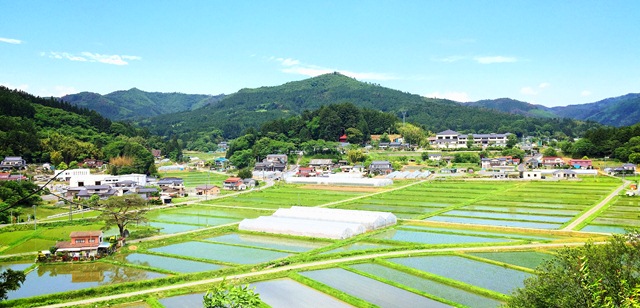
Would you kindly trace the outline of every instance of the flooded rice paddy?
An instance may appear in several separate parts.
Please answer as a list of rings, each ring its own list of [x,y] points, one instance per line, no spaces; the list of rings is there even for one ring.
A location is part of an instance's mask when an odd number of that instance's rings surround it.
[[[255,248],[251,248],[204,242],[191,241],[177,244],[150,249],[150,251],[180,256],[185,256],[194,258],[198,258],[237,264],[255,264],[282,258],[291,255],[287,253]]]
[[[167,270],[175,272],[184,273],[211,271],[222,268],[221,265],[214,264],[181,259],[162,256],[138,253],[134,253],[128,255],[123,258],[126,262],[139,265]]]

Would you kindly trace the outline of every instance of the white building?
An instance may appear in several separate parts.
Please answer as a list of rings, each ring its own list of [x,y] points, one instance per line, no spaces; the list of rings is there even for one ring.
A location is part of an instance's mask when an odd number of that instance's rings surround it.
[[[75,175],[70,177],[69,183],[69,187],[77,187],[99,185],[110,185],[115,186],[116,183],[126,181],[131,181],[135,183],[131,183],[139,186],[143,186],[147,185],[147,176],[143,174],[133,174],[114,176],[111,175],[97,174],[94,175],[89,174],[85,175]]]
[[[67,170],[63,170],[57,171],[56,170],[55,177],[57,180],[66,181],[70,181],[71,177],[76,176],[86,176],[90,175],[90,169],[71,169]]]
[[[489,134],[462,134],[452,130],[445,130],[447,131],[440,132],[436,134],[436,138],[432,142],[432,146],[443,149],[448,148],[452,149],[457,148],[467,148],[467,145],[470,135],[473,137],[473,145],[479,147],[498,146],[502,147],[506,146],[510,133],[500,134],[493,133]]]

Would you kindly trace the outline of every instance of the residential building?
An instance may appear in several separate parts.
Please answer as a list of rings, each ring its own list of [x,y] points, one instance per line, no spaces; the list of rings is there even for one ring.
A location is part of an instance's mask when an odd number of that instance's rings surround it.
[[[21,169],[25,169],[27,168],[27,164],[25,160],[20,156],[6,156],[0,163],[0,169],[5,170],[17,169],[17,170]]]
[[[572,159],[569,161],[569,165],[576,169],[593,169],[592,162],[591,160],[577,159]]]
[[[104,161],[100,160],[87,158],[83,160],[82,165],[83,167],[92,168],[101,168],[105,165]]]
[[[299,167],[298,170],[297,175],[300,177],[305,177],[316,176],[316,174],[313,168],[311,167]]]
[[[577,178],[577,174],[575,171],[569,170],[558,170],[554,172],[553,173],[553,177],[563,179],[570,179]]]
[[[370,165],[369,166],[369,172],[372,174],[388,174],[394,171],[393,170],[391,163],[388,161],[372,161]]]
[[[12,174],[8,172],[0,172],[0,181],[22,181],[27,180],[27,177],[23,175],[19,174]]]
[[[200,185],[196,187],[196,195],[218,195],[220,192],[220,187],[216,185],[211,185],[205,184],[207,185]]]
[[[232,177],[227,179],[223,182],[223,189],[230,190],[245,190],[246,186],[241,178],[236,177]]]
[[[157,159],[162,158],[162,151],[158,149],[152,149],[151,152],[154,157],[155,158]]]
[[[322,171],[331,170],[333,166],[334,165],[332,160],[330,159],[311,159],[309,163],[309,167],[312,167],[316,172],[318,171]]]
[[[245,185],[246,189],[250,189],[255,187],[256,186],[256,182],[255,180],[250,178],[245,178],[247,179],[243,179],[243,184]]]
[[[256,163],[254,167],[256,171],[278,171],[282,172],[286,169],[287,159],[287,155],[283,154],[270,154],[261,162]]]
[[[70,257],[79,258],[85,258],[99,256],[108,252],[112,244],[103,242],[103,231],[75,231],[70,233],[70,241],[60,241],[56,243],[57,252],[67,253]]]
[[[535,180],[542,179],[542,172],[540,171],[523,171],[525,172],[521,172],[521,178],[529,180]]]
[[[565,163],[563,159],[559,157],[543,157],[542,160],[542,165],[546,167],[561,167],[565,165]]]

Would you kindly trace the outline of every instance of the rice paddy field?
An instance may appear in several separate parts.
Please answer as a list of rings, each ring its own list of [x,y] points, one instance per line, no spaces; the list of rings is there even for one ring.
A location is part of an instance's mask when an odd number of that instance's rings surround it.
[[[555,182],[531,181],[432,181],[388,193],[360,199],[336,207],[349,209],[390,211],[400,218],[442,222],[512,227],[546,229],[559,229],[585,211],[599,202],[619,186],[620,182],[614,179],[602,178],[595,180],[588,178],[581,181],[559,181]]]
[[[577,181],[538,182],[461,180],[427,181],[404,187],[409,181],[383,188],[329,187],[280,184],[270,188],[207,201],[201,200],[190,205],[154,210],[147,214],[148,222],[131,228],[156,229],[163,239],[143,241],[115,256],[92,263],[98,265],[79,270],[65,265],[45,266],[29,274],[23,295],[10,295],[10,300],[37,295],[39,284],[56,283],[70,290],[167,277],[218,277],[241,270],[252,272],[284,265],[318,261],[345,260],[311,268],[303,268],[265,276],[247,282],[259,292],[262,302],[272,307],[354,307],[439,306],[499,307],[527,277],[532,276],[536,267],[553,256],[553,250],[532,248],[516,249],[521,245],[579,242],[598,236],[591,233],[574,234],[557,231],[603,200],[621,184],[617,179],[600,178]],[[327,206],[337,208],[393,212],[400,220],[397,225],[344,240],[328,240],[237,231],[236,224],[243,219],[271,215],[276,209],[297,206]],[[98,222],[81,225],[3,232],[0,228],[0,255],[46,249],[59,240],[66,240],[72,230],[98,230],[102,225]],[[583,227],[583,231],[612,232],[640,226],[640,200],[621,196],[615,198]],[[190,289],[172,293],[159,293],[151,306],[179,307],[202,304],[203,291]],[[0,268],[25,267],[18,262],[0,263]],[[376,254],[380,256],[346,261],[350,256],[367,256]],[[199,178],[194,174],[189,183],[198,183]],[[422,252],[409,255],[401,253],[411,250]],[[50,273],[60,273],[54,282]]]
[[[613,200],[608,208],[601,213],[581,230],[583,231],[617,233],[624,233],[628,230],[633,229],[640,229],[640,197],[618,196]]]

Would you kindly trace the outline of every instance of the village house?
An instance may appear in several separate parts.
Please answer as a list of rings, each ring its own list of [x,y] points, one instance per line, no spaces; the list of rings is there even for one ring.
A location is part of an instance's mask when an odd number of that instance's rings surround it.
[[[575,171],[569,170],[558,170],[552,173],[554,178],[565,179],[573,179],[577,178],[577,174]]]
[[[184,182],[181,178],[171,177],[167,177],[159,180],[157,185],[162,189],[162,193],[169,196],[174,197],[180,197],[184,196],[185,192]]]
[[[204,185],[200,185],[196,187],[196,195],[203,195],[214,196],[219,194],[220,192],[220,187],[216,185],[210,185],[206,184]]]
[[[27,177],[23,175],[19,174],[12,174],[8,172],[0,172],[0,181],[20,181],[27,180]]]
[[[162,151],[158,149],[152,149],[151,152],[155,159],[159,159],[162,158]]]
[[[6,156],[0,163],[0,169],[5,170],[9,170],[13,169],[18,170],[27,168],[27,165],[26,161],[19,156]]]
[[[250,178],[245,178],[247,179],[243,179],[243,184],[245,185],[246,189],[250,189],[255,187],[256,185],[256,181],[254,179]]]
[[[84,168],[80,169],[71,169],[63,171],[56,171],[55,176],[56,180],[63,181],[70,181],[70,179],[74,176],[86,176],[90,175],[90,169]]]
[[[70,241],[58,241],[55,246],[58,250],[55,252],[65,253],[76,260],[80,258],[86,258],[100,256],[107,253],[111,246],[111,243],[103,243],[103,231],[75,231],[70,233]]]
[[[225,152],[227,151],[229,146],[227,142],[224,141],[217,144],[217,151],[220,152]]]
[[[241,178],[237,177],[231,177],[223,181],[223,189],[230,190],[245,190],[246,186]]]
[[[442,154],[438,154],[440,153],[436,154],[428,154],[428,159],[434,161],[438,161],[442,160]]]
[[[388,161],[372,161],[370,165],[369,166],[369,172],[372,174],[385,174],[385,175],[390,173],[394,171],[393,170],[391,163]]]
[[[585,159],[572,159],[569,161],[569,165],[573,167],[575,169],[593,169],[592,162],[591,160]]]
[[[565,163],[563,159],[559,157],[543,157],[542,160],[542,165],[546,167],[561,167],[565,165]]]
[[[523,179],[531,180],[535,180],[542,179],[542,172],[540,171],[525,171],[520,173],[521,175],[520,177]]]
[[[298,169],[297,176],[300,177],[305,177],[316,176],[316,173],[312,167],[299,167]]]
[[[287,159],[287,155],[283,154],[270,154],[261,162],[256,163],[254,169],[257,171],[278,171],[282,172],[286,169]]]
[[[333,163],[331,159],[311,159],[308,166],[313,168],[315,172],[328,171],[332,169],[334,164]]]

